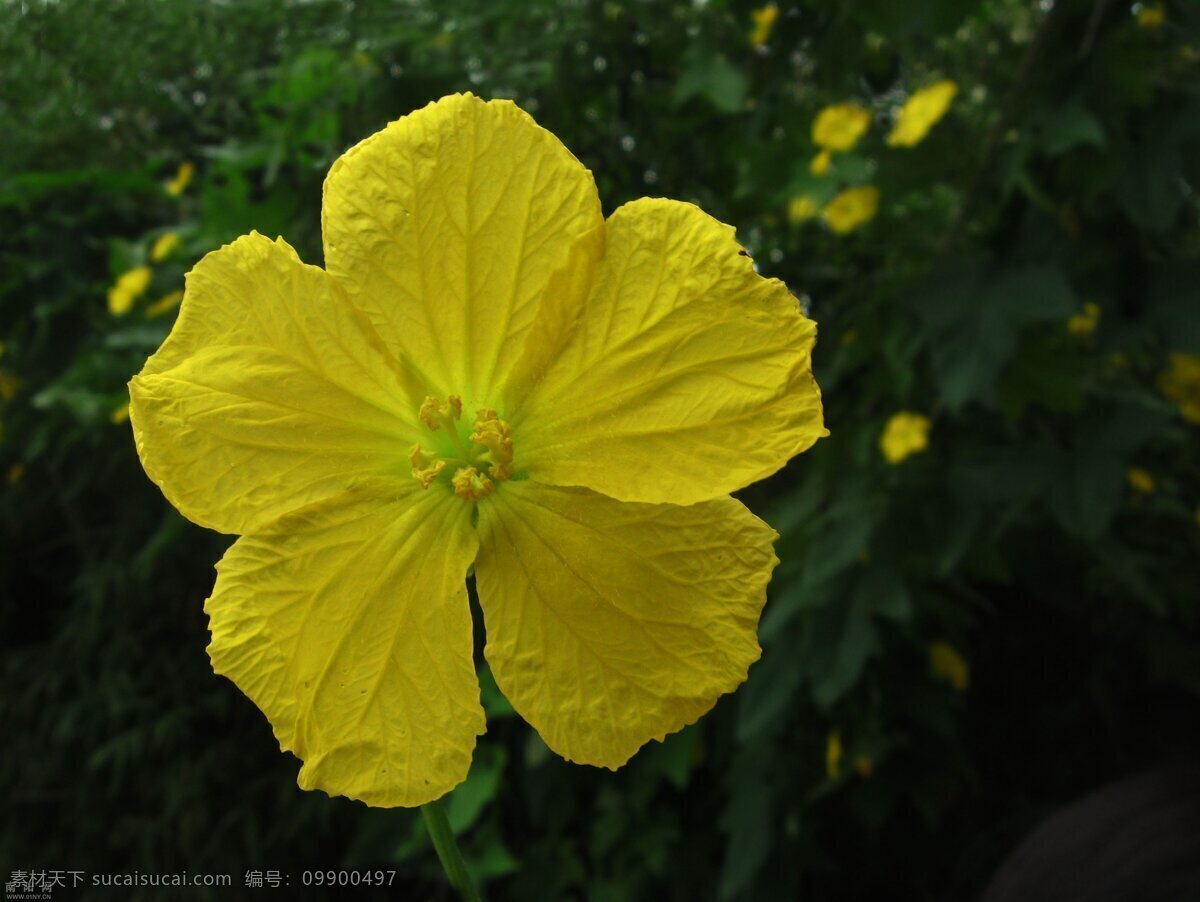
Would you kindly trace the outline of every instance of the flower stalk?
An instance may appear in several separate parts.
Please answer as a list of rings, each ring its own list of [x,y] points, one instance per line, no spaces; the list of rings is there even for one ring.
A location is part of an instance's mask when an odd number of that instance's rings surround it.
[[[450,883],[465,902],[479,902],[479,896],[467,870],[453,831],[449,823],[440,798],[421,806],[421,814],[447,878]]]

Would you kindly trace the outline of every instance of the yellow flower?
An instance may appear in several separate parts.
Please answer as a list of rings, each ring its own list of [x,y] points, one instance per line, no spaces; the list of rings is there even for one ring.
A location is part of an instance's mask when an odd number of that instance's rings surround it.
[[[929,645],[929,660],[930,670],[933,675],[950,683],[957,692],[965,692],[969,686],[970,680],[970,673],[969,666],[959,651],[947,642],[938,640]]]
[[[845,152],[852,150],[870,125],[870,112],[854,103],[843,103],[826,107],[819,112],[812,125],[812,139],[816,145],[828,151]]]
[[[195,167],[193,163],[189,162],[183,162],[179,166],[175,176],[167,183],[166,188],[167,193],[173,197],[180,197],[190,183],[194,175]]]
[[[1150,2],[1140,6],[1136,13],[1136,19],[1139,26],[1147,30],[1157,30],[1165,23],[1166,15],[1164,3],[1159,2]]]
[[[1085,302],[1082,311],[1070,317],[1067,322],[1067,328],[1069,333],[1078,337],[1085,337],[1094,333],[1099,322],[1101,312],[1099,306],[1093,302]]]
[[[837,779],[840,773],[840,767],[843,754],[843,746],[840,730],[833,730],[828,734],[826,748],[826,774],[829,780]]]
[[[25,470],[24,464],[18,462],[11,465],[8,470],[6,476],[6,481],[9,486],[15,486],[22,480]]]
[[[159,237],[154,243],[150,252],[150,258],[152,262],[160,262],[168,257],[180,244],[180,238],[178,234],[174,232],[166,232]]]
[[[1139,494],[1150,494],[1154,492],[1156,488],[1156,481],[1152,475],[1144,469],[1139,467],[1130,467],[1127,471],[1127,476],[1128,482],[1132,490]]]
[[[921,142],[930,130],[946,113],[958,90],[957,84],[951,80],[944,80],[933,84],[913,94],[904,105],[894,126],[887,138],[888,145],[912,147]]]
[[[927,449],[930,420],[924,415],[902,411],[893,415],[886,424],[880,439],[880,449],[889,463],[897,464],[911,455]]]
[[[22,386],[22,380],[14,374],[4,370],[0,370],[0,399],[7,401],[11,401],[16,395]]]
[[[826,149],[821,151],[810,163],[809,169],[813,175],[822,176],[828,173],[831,166],[832,156],[832,152]]]
[[[134,303],[145,291],[151,280],[152,272],[149,267],[143,266],[128,271],[120,276],[117,281],[108,291],[108,309],[111,315],[122,315],[128,312]]]
[[[788,219],[793,224],[800,224],[813,218],[817,213],[819,208],[816,201],[810,195],[797,195],[790,200],[788,208]]]
[[[753,27],[750,37],[750,43],[756,47],[764,46],[769,38],[779,14],[778,6],[774,3],[770,3],[751,12]]]
[[[1200,423],[1200,356],[1173,351],[1169,356],[1169,368],[1159,376],[1159,386],[1164,396],[1176,403],[1183,418],[1191,423]]]
[[[825,208],[822,213],[823,218],[833,232],[843,234],[851,232],[874,218],[878,210],[879,192],[876,187],[868,185],[847,189],[838,194]]]
[[[130,407],[129,403],[124,403],[112,411],[109,418],[111,423],[119,425],[127,421],[130,416]]]
[[[149,305],[145,310],[145,316],[152,318],[165,314],[180,304],[185,293],[181,290],[177,290],[164,295],[163,297]]]
[[[188,276],[183,304],[171,334],[131,384],[133,431],[142,464],[170,501],[195,523],[242,536],[224,556],[208,602],[213,669],[231,678],[266,714],[282,747],[303,760],[298,783],[380,806],[415,806],[437,798],[464,780],[483,720],[464,577],[472,566],[488,639],[484,653],[500,690],[553,751],[574,761],[617,769],[644,744],[693,722],[742,682],[759,652],[755,630],[773,565],[775,533],[727,493],[765,477],[826,433],[810,362],[815,330],[783,283],[758,276],[728,227],[690,204],[662,199],[633,200],[604,219],[592,175],[557,139],[511,103],[455,94],[394,122],[335,161],[323,191],[324,268],[303,264],[288,244],[253,233],[204,257]]]

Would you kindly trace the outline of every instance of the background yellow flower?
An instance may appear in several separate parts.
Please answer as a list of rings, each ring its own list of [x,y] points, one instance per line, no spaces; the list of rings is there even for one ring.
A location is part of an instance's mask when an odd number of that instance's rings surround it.
[[[906,102],[900,112],[896,122],[887,138],[888,145],[911,147],[921,142],[932,128],[947,112],[958,90],[957,84],[951,80],[942,80],[915,92]]]
[[[906,411],[902,411],[893,415],[886,424],[879,441],[880,449],[889,463],[897,464],[913,454],[923,451],[928,447],[928,435],[931,423],[929,419],[923,415]]]
[[[145,292],[151,281],[152,271],[149,267],[141,266],[123,273],[109,290],[108,295],[108,309],[111,315],[122,315],[127,313],[137,299]]]
[[[822,217],[832,231],[838,234],[846,234],[855,230],[872,220],[878,211],[879,191],[875,186],[868,185],[846,189],[837,195],[822,211]]]

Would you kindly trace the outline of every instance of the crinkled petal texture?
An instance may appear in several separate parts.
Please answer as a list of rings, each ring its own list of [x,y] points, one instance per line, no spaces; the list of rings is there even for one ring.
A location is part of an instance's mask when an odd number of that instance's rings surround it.
[[[464,579],[478,548],[469,507],[449,493],[416,491],[409,496],[384,504],[376,491],[309,506],[256,535],[240,538],[219,563],[217,584],[206,606],[213,638],[209,650],[215,671],[231,678],[268,716],[280,745],[304,760],[299,785],[355,798],[375,806],[418,806],[442,795],[466,778],[475,742],[485,725],[472,658],[472,627]]]
[[[517,444],[518,466],[542,483],[585,486],[620,500],[683,504],[714,499],[770,475],[824,434],[820,395],[810,369],[815,328],[782,282],[759,276],[727,227],[689,203],[645,198],[620,207],[606,223],[603,253],[577,252],[575,265],[593,267],[585,303],[548,296],[527,338],[527,353],[542,362],[508,388],[506,400]],[[591,235],[580,240],[595,245]]]
[[[341,287],[321,269],[303,264],[287,244],[252,233],[204,257],[189,274],[181,314],[169,337],[130,384],[131,414],[137,449],[147,473],[177,509],[194,522],[226,533],[250,533],[300,507],[340,495],[356,483],[390,474],[406,475],[404,453],[416,432],[412,423],[420,396],[410,377],[384,348],[369,321],[352,306]]]
[[[728,496],[688,507],[620,502],[585,489],[562,488],[514,481],[479,506],[480,551],[476,564],[476,578],[488,636],[485,653],[498,684],[518,712],[535,727],[551,749],[573,761],[617,769],[645,743],[692,723],[744,680],[749,666],[760,656],[756,627],[775,558],[772,546],[776,533]]]
[[[497,406],[492,393],[513,365],[551,275],[562,265],[575,237],[604,224],[592,175],[556,138],[509,101],[483,101],[471,95],[453,95],[399,120],[345,153],[331,169],[324,188],[323,224],[326,266],[368,314],[388,345],[419,364],[433,394],[456,393],[477,406]]]

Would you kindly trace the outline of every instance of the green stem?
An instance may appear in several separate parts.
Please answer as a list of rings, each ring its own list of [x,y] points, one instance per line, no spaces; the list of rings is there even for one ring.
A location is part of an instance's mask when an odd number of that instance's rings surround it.
[[[421,807],[421,813],[444,871],[450,883],[466,902],[479,902],[479,896],[468,873],[462,856],[440,800],[435,800]]]

